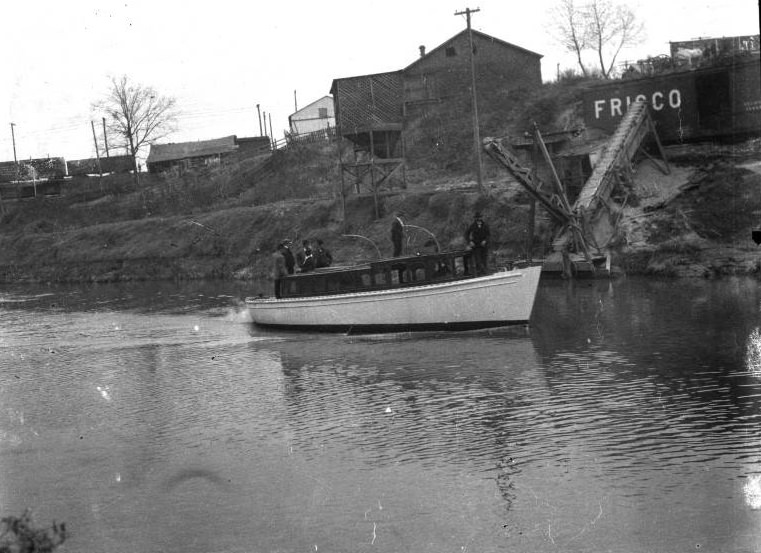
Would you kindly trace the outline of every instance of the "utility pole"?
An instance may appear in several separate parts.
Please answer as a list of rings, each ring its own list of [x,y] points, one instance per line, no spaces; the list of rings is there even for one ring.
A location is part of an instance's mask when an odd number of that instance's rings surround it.
[[[276,145],[275,142],[274,135],[272,131],[271,111],[269,117],[270,137],[270,138],[272,145],[273,150],[274,150]]]
[[[257,107],[259,126],[260,132],[260,136],[263,136],[262,127],[261,113],[260,108],[260,104],[256,104],[256,109]]]
[[[16,181],[18,181],[19,174],[19,170],[16,152],[16,148],[15,137],[14,129],[15,123],[11,122],[10,125],[12,134],[12,138],[14,157],[14,161],[16,176]]]
[[[294,111],[296,112],[298,111],[297,100],[297,92],[298,91],[294,90]]]
[[[97,161],[99,171],[99,175],[102,179],[102,170],[100,162],[100,157],[98,149],[98,145],[93,121],[91,121],[92,132],[94,141]]]
[[[104,142],[106,157],[109,158],[109,151],[107,139],[106,124],[106,120],[104,116],[102,119],[104,138]]]
[[[481,150],[479,126],[478,115],[476,85],[475,73],[474,52],[471,24],[471,14],[479,12],[479,7],[474,10],[467,8],[463,11],[455,12],[455,15],[466,15],[470,55],[471,83],[471,91],[473,111],[473,125],[474,147],[477,182],[479,191],[483,193],[483,183],[481,157]]]

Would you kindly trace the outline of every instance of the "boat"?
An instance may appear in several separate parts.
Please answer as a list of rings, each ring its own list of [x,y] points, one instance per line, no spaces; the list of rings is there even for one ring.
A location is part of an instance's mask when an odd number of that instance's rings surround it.
[[[358,333],[363,332],[401,332],[423,330],[467,330],[529,323],[540,277],[541,265],[507,268],[490,274],[477,276],[468,271],[468,251],[453,251],[383,259],[353,266],[324,268],[309,272],[284,276],[276,282],[275,297],[248,297],[246,303],[253,323],[262,327],[299,330]]]

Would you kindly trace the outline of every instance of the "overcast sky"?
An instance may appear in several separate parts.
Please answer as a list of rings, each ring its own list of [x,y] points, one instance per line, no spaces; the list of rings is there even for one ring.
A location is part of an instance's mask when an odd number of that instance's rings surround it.
[[[543,55],[542,68],[544,80],[553,80],[560,62],[561,69],[573,67],[573,58],[563,54],[554,41],[546,14],[556,0],[477,0],[469,4],[462,0],[369,0],[353,1],[275,0],[265,1],[129,0],[16,0],[3,6],[3,28],[0,38],[2,69],[0,97],[0,161],[13,160],[10,122],[14,122],[17,158],[60,156],[73,159],[95,156],[90,120],[101,126],[101,114],[91,112],[90,105],[105,94],[111,76],[127,75],[131,80],[154,87],[159,93],[176,97],[183,114],[171,142],[201,140],[231,135],[259,136],[257,105],[271,117],[274,137],[281,139],[290,113],[329,93],[332,79],[401,69],[417,59],[420,44],[430,50],[465,28],[465,17],[453,15],[467,7],[481,9],[472,18],[473,28]],[[645,25],[647,36],[640,46],[619,56],[619,60],[669,53],[669,41],[759,33],[759,0],[635,0],[628,2]]]

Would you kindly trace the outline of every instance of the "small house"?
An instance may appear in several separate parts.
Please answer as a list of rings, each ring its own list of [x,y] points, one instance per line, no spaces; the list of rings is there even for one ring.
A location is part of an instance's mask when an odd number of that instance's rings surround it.
[[[333,97],[327,95],[319,99],[300,109],[289,116],[289,122],[290,132],[295,135],[302,135],[327,130],[335,127],[336,124]]]

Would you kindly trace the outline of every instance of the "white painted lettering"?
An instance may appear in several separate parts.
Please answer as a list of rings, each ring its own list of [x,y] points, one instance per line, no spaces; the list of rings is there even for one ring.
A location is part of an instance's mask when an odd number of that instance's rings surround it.
[[[653,93],[652,98],[652,105],[654,110],[659,111],[663,109],[664,105],[662,101],[663,99],[663,93],[658,91]]]
[[[669,92],[669,106],[672,108],[679,108],[681,105],[681,94],[678,89],[674,89]]]
[[[610,109],[611,117],[622,116],[621,106],[621,102],[620,98],[612,98],[610,101]]]
[[[646,97],[644,94],[640,94],[636,96],[636,101],[646,101],[647,98]]]
[[[594,102],[595,112],[595,119],[599,119],[600,118],[600,114],[604,108],[605,100],[597,100]]]

